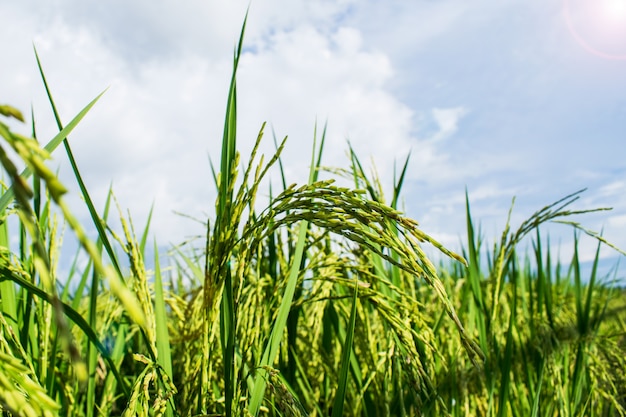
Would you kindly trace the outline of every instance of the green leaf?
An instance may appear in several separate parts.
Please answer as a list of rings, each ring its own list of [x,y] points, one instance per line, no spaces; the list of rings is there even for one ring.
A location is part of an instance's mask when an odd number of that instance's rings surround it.
[[[352,348],[357,312],[358,290],[358,280],[355,276],[354,294],[353,295],[351,312],[342,354],[341,369],[339,375],[339,381],[337,390],[333,405],[332,417],[338,417],[343,416],[343,408],[346,394],[348,379],[348,375],[350,367],[350,359],[352,352]]]
[[[57,135],[44,146],[44,149],[50,153],[52,153],[58,146],[74,129],[100,98],[104,94],[105,90],[96,97],[75,116],[70,123],[63,128]],[[4,192],[0,198],[0,212],[3,212],[13,200],[15,197],[14,190],[14,186],[11,186]],[[29,178],[32,174],[32,170],[28,168],[25,168],[20,175],[24,179]]]

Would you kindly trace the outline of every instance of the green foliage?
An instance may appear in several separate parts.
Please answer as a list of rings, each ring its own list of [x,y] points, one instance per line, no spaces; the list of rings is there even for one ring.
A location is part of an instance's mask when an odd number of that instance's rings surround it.
[[[512,232],[509,221],[498,243],[487,254],[482,236],[475,229],[467,196],[467,240],[463,258],[445,248],[397,209],[409,160],[405,160],[387,205],[379,178],[367,175],[351,147],[349,167],[326,172],[353,181],[353,187],[338,187],[331,179],[320,179],[325,128],[318,147],[315,131],[309,180],[305,185],[287,185],[281,155],[287,140],[277,143],[275,154],[267,161],[257,153],[264,134],[263,125],[246,166],[241,165],[236,143],[236,71],[243,45],[243,28],[234,57],[234,69],[228,96],[215,213],[206,223],[206,241],[202,248],[173,249],[172,268],[163,268],[155,243],[154,266],[145,266],[145,250],[150,220],[137,238],[131,219],[119,214],[121,231],[107,225],[113,196],[110,191],[101,215],[93,205],[66,137],[97,101],[99,95],[64,128],[59,118],[38,57],[37,61],[60,132],[43,149],[33,137],[15,133],[0,119],[0,135],[27,167],[22,173],[0,145],[0,161],[11,183],[0,195],[0,415],[5,416],[134,416],[279,415],[283,416],[526,415],[610,416],[626,414],[626,352],[624,291],[602,283],[597,271],[602,236],[568,219],[595,210],[570,210],[580,191],[541,209]],[[539,231],[542,223],[561,222],[598,240],[598,250],[590,277],[583,276],[578,253],[578,233],[574,238],[574,257],[566,269],[554,260]],[[62,141],[98,237],[93,243],[64,201],[65,188],[44,162]],[[61,249],[60,222],[65,222],[77,237],[88,263],[82,267],[76,260],[67,276],[58,276]],[[268,206],[257,210],[256,195],[267,172],[278,164],[283,190],[270,198]],[[426,244],[440,251],[446,260],[437,268],[425,255]],[[25,122],[20,111],[2,104],[1,116]],[[534,234],[531,254],[518,255],[523,237]]]

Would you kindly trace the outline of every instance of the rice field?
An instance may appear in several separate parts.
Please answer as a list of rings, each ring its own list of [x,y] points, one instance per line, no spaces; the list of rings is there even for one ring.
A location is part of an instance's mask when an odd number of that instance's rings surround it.
[[[104,208],[95,207],[72,154],[70,134],[97,102],[99,95],[65,125],[59,118],[41,63],[37,61],[60,132],[49,141],[38,140],[34,122],[29,132],[21,111],[7,105],[0,106],[0,160],[8,183],[1,188],[0,205],[0,415],[7,416],[621,416],[626,415],[626,293],[597,272],[599,253],[589,274],[583,273],[578,255],[578,236],[586,235],[621,252],[578,222],[585,214],[605,209],[575,207],[580,191],[544,206],[519,225],[509,223],[489,248],[475,224],[467,197],[465,243],[460,255],[445,248],[398,209],[408,158],[395,179],[390,200],[385,199],[381,182],[366,171],[352,149],[344,166],[325,173],[353,184],[348,188],[319,177],[323,164],[324,132],[314,134],[308,183],[290,185],[283,174],[282,141],[267,159],[256,152],[265,134],[262,127],[255,147],[240,154],[237,145],[236,73],[243,42],[243,30],[234,56],[219,167],[215,174],[216,205],[200,233],[207,237],[202,245],[174,247],[168,260],[160,260],[157,247],[148,246],[149,221],[139,230],[120,209],[111,190]],[[66,152],[92,221],[81,225],[65,200],[66,189],[46,163],[51,152]],[[563,264],[550,251],[540,228],[551,221],[576,229],[573,259]],[[63,227],[76,236],[88,265],[72,264],[67,275],[59,276]],[[254,203],[269,171],[279,172],[283,185],[264,208]],[[433,264],[424,248],[435,248],[447,260]],[[154,252],[154,262],[146,264],[147,253]],[[119,219],[120,228],[114,228],[110,219]],[[92,240],[86,230],[98,231]]]

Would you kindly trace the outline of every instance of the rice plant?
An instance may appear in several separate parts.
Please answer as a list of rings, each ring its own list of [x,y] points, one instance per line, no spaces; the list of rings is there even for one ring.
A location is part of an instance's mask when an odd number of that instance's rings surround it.
[[[604,283],[597,272],[600,246],[610,243],[570,218],[602,209],[572,209],[580,191],[540,209],[513,231],[509,221],[492,251],[485,248],[485,239],[475,229],[467,197],[467,237],[462,256],[446,249],[397,208],[409,160],[408,157],[393,184],[391,201],[387,201],[377,175],[368,175],[351,147],[346,168],[322,168],[325,130],[313,134],[309,180],[306,184],[287,184],[280,155],[288,141],[276,142],[276,152],[267,159],[258,152],[265,133],[263,125],[249,157],[242,163],[237,144],[237,69],[243,46],[245,22],[235,52],[226,110],[219,172],[215,174],[217,197],[214,214],[205,221],[204,242],[198,247],[173,247],[168,268],[164,268],[154,242],[154,265],[145,265],[150,218],[138,234],[130,216],[123,213],[111,190],[101,211],[94,206],[71,150],[70,133],[98,101],[99,95],[65,126],[59,117],[38,56],[37,62],[60,133],[41,148],[33,120],[30,135],[18,133],[6,123],[7,117],[25,123],[22,113],[9,105],[0,105],[0,160],[9,181],[0,197],[0,413],[4,416],[258,416],[403,416],[476,415],[617,416],[626,414],[625,303],[623,289]],[[66,190],[45,162],[62,142],[98,238],[91,240],[64,200]],[[548,222],[560,222],[574,229],[574,257],[563,266],[546,247],[541,227]],[[74,260],[67,276],[59,276],[64,227],[77,236],[86,266]],[[577,247],[581,232],[598,239],[598,251],[590,276],[583,276]],[[279,170],[282,188],[264,208],[256,206],[256,197],[270,170]],[[447,258],[437,267],[425,254],[429,245]],[[340,187],[331,179],[319,179],[321,174],[350,180],[351,187]],[[26,168],[21,172],[4,148],[8,144]],[[532,236],[531,250],[520,255],[525,236]],[[121,226],[116,230],[108,220],[115,209]]]

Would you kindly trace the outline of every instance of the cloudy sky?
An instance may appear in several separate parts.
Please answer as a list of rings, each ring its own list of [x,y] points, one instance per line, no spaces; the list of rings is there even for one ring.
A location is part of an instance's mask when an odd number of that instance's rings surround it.
[[[239,147],[245,159],[263,121],[269,122],[263,152],[272,153],[272,128],[278,137],[290,136],[284,156],[289,182],[305,182],[315,123],[329,122],[324,164],[345,167],[348,139],[364,163],[374,162],[388,191],[392,182],[394,161],[400,165],[411,150],[411,162],[404,190],[404,209],[429,233],[455,248],[464,233],[464,193],[467,186],[474,214],[491,243],[503,227],[513,195],[517,197],[513,221],[514,226],[546,204],[582,188],[588,188],[576,207],[612,206],[614,211],[577,219],[626,249],[626,0],[471,1],[451,0],[252,0],[239,76]],[[0,100],[28,111],[33,105],[40,141],[54,137],[55,127],[37,71],[32,45],[36,45],[63,120],[67,122],[105,87],[107,92],[70,138],[81,171],[96,203],[101,207],[111,183],[122,207],[130,210],[139,229],[152,203],[156,204],[152,230],[162,246],[203,233],[196,223],[173,212],[204,218],[213,212],[215,193],[208,157],[218,161],[232,54],[248,3],[244,1],[184,0],[112,0],[107,2],[0,0]],[[546,230],[564,254],[571,252],[572,231],[561,225]],[[53,162],[79,202],[64,154],[58,151]],[[582,244],[584,257],[593,255],[594,242],[586,239]],[[605,249],[603,256],[614,257],[616,253]],[[271,178],[278,187],[279,176],[275,172]]]

